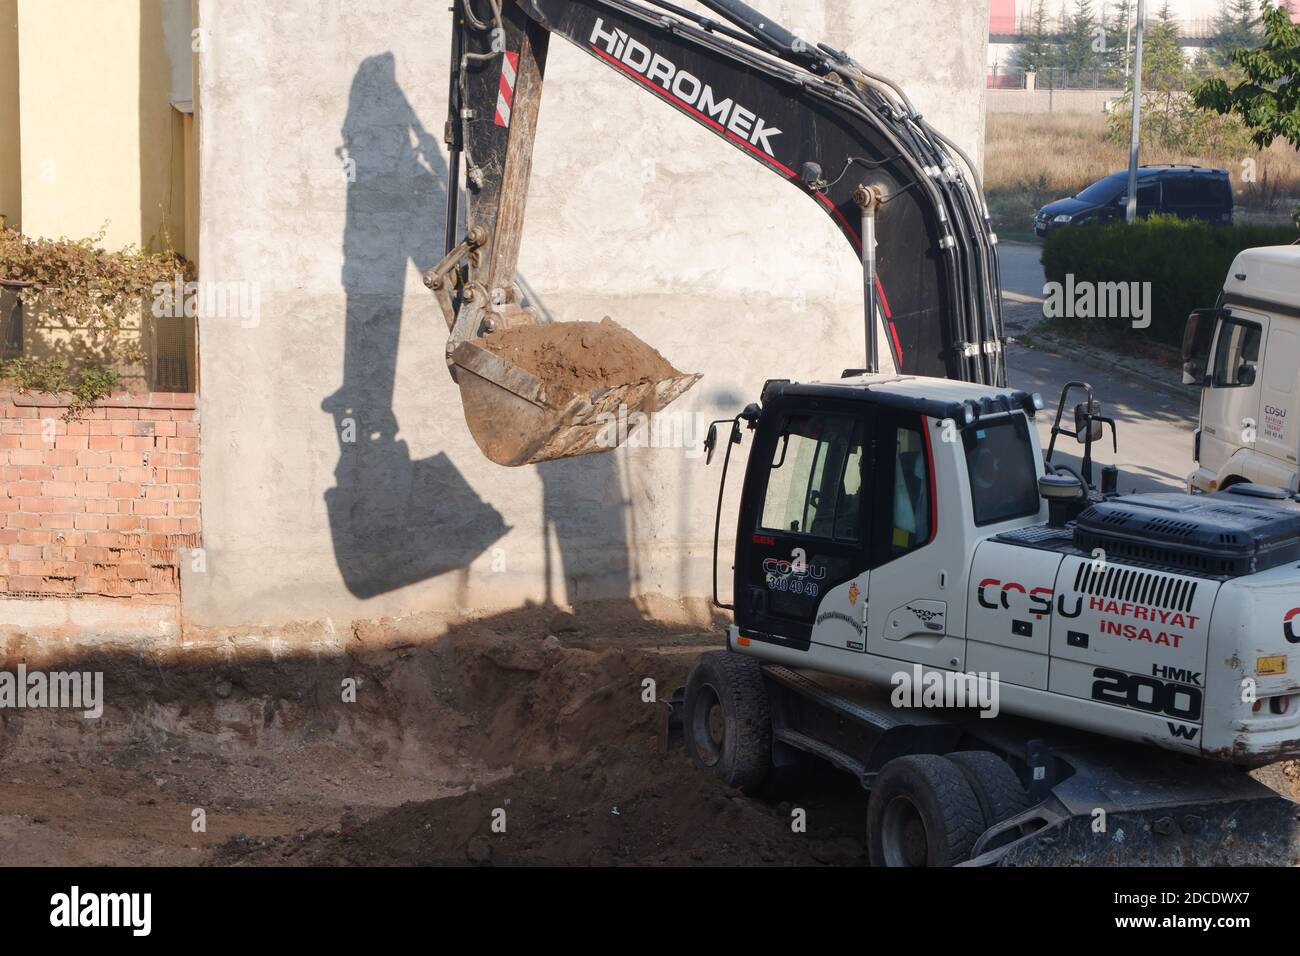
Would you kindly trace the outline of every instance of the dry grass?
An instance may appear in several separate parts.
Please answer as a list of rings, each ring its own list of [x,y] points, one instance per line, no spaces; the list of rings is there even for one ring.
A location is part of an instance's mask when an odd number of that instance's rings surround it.
[[[986,138],[985,184],[996,225],[1005,231],[1031,229],[1033,212],[1046,203],[1075,193],[1108,174],[1127,167],[1128,149],[1107,139],[1107,116],[1100,114],[1015,114],[989,113]],[[1231,173],[1238,206],[1251,220],[1289,221],[1289,212],[1300,193],[1300,152],[1280,141],[1267,151],[1233,156],[1193,156],[1157,148],[1143,148],[1143,164],[1187,163],[1228,169]],[[1242,182],[1243,159],[1255,158],[1258,179],[1254,184]]]

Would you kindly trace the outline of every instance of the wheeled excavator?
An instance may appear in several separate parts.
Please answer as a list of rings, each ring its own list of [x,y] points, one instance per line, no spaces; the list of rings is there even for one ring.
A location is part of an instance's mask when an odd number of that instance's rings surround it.
[[[807,195],[835,224],[863,262],[867,370],[874,372],[882,338],[898,371],[995,385],[1005,383],[996,245],[975,166],[957,145],[929,125],[900,88],[829,45],[809,43],[736,0],[705,0],[717,20],[662,0],[455,0],[446,140],[449,154],[445,258],[423,276],[448,324],[447,361],[461,392],[466,421],[481,451],[495,463],[514,466],[608,450],[598,439],[603,413],[659,411],[691,387],[699,375],[609,385],[571,397],[484,345],[499,331],[539,322],[514,280],[550,39],[558,34],[668,107],[675,109]],[[465,234],[459,233],[461,184],[467,197]]]
[[[767,381],[758,402],[709,429],[708,458],[726,446],[714,537],[716,569],[731,452],[753,433],[736,523],[729,603],[714,577],[714,602],[733,614],[725,650],[704,654],[664,709],[664,744],[684,743],[696,765],[749,792],[814,758],[855,776],[868,792],[867,838],[872,862],[891,866],[1009,863],[1256,863],[1300,860],[1300,808],[1243,772],[1300,754],[1300,495],[1248,484],[1214,495],[1119,495],[1113,468],[1094,484],[1092,445],[1114,426],[1085,382],[1065,386],[1045,454],[1035,424],[1043,399],[1006,385],[996,246],[973,163],[922,118],[901,89],[829,45],[809,43],[735,0],[701,0],[717,20],[661,0],[455,0],[448,138],[451,159],[446,258],[426,274],[451,330],[446,354],[474,439],[494,463],[518,465],[608,450],[596,437],[607,412],[661,410],[699,376],[616,383],[571,396],[491,347],[493,335],[539,322],[514,279],[549,37],[556,33],[801,190],[829,216],[862,259],[866,364],[828,382]],[[1055,455],[1060,435],[1084,446],[1078,470]],[[995,717],[980,694],[950,700],[963,685],[993,690]],[[461,167],[468,200],[465,234],[458,232]],[[890,694],[907,685],[937,690],[933,698]],[[1062,423],[1069,396],[1078,397],[1072,428]]]

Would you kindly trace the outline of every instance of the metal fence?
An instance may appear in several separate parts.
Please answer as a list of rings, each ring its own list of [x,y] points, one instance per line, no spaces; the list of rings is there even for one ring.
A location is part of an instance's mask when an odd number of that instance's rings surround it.
[[[1041,90],[1092,90],[1123,91],[1127,89],[1128,81],[1123,75],[1109,70],[1099,69],[1076,71],[1063,68],[1047,68],[1035,73],[1035,88]],[[1000,71],[986,76],[986,87],[990,89],[1011,90],[1022,90],[1027,88],[1027,72],[1011,70],[1006,72]]]

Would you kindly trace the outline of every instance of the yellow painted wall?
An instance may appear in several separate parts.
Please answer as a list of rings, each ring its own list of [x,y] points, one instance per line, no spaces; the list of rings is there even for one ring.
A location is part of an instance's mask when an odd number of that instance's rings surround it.
[[[18,36],[17,27],[17,0],[0,0],[0,214],[6,217],[7,224],[15,229],[21,227],[21,191]]]
[[[105,228],[104,246],[113,249],[129,245],[162,247],[169,236],[176,247],[184,245],[185,184],[183,166],[183,122],[172,107],[173,67],[169,53],[188,31],[174,23],[178,0],[17,0],[23,232],[33,236],[82,238]],[[180,11],[188,16],[188,3],[181,0]]]

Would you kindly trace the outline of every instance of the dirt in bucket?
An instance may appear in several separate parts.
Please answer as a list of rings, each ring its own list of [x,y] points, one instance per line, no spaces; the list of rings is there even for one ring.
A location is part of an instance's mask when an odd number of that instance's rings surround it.
[[[576,395],[596,389],[656,382],[682,375],[660,353],[607,316],[599,322],[567,322],[514,327],[474,340],[474,344],[529,372],[547,384],[550,403],[563,404]]]

